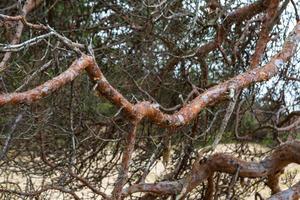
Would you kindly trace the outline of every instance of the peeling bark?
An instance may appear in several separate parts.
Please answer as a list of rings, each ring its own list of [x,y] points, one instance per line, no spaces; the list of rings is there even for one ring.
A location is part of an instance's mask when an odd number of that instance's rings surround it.
[[[94,67],[93,69],[87,68],[91,78],[98,81],[98,85],[97,88],[100,94],[104,96],[117,106],[122,107],[128,116],[141,119],[145,117],[148,118],[159,125],[165,127],[176,127],[189,124],[199,113],[201,110],[209,105],[213,105],[219,100],[226,96],[229,90],[239,90],[257,82],[265,81],[277,74],[278,68],[286,63],[294,53],[295,50],[300,39],[300,23],[298,23],[287,39],[281,52],[272,57],[271,61],[261,68],[257,68],[244,73],[207,90],[207,91],[198,96],[176,113],[172,115],[165,114],[159,110],[157,106],[145,101],[134,105],[129,102],[117,91],[108,83],[98,67]]]
[[[1,94],[0,97],[0,106],[2,106],[6,104],[14,104],[25,103],[29,104],[39,100],[46,96],[50,95],[52,93],[62,87],[76,78],[87,66],[92,65],[90,64],[94,61],[88,56],[82,56],[82,57],[74,61],[70,67],[67,70],[56,77],[33,89],[23,92],[18,92],[6,94]]]
[[[216,171],[235,175],[228,190],[229,192],[238,177],[258,178],[267,177],[268,181],[268,185],[271,189],[273,194],[278,193],[278,198],[299,198],[299,183],[289,190],[279,193],[280,189],[278,185],[280,173],[289,163],[296,163],[300,164],[300,141],[288,142],[279,147],[268,157],[260,162],[248,162],[222,153],[216,154],[202,160],[198,157],[194,163],[191,171],[185,178],[175,181],[165,181],[151,184],[147,184],[143,182],[124,189],[124,185],[127,183],[130,163],[134,149],[137,127],[142,119],[146,118],[158,125],[162,127],[173,128],[177,128],[188,124],[194,121],[202,110],[207,107],[215,104],[228,96],[229,92],[235,93],[240,90],[247,87],[252,84],[268,80],[277,74],[279,68],[289,61],[295,50],[300,40],[300,21],[296,26],[285,42],[281,52],[272,57],[270,62],[261,68],[256,68],[260,60],[269,39],[268,35],[278,8],[279,0],[261,0],[239,9],[227,15],[223,25],[219,26],[214,40],[205,44],[198,49],[194,55],[199,58],[220,47],[229,29],[233,23],[238,23],[250,18],[268,8],[267,13],[262,29],[255,53],[250,65],[253,69],[234,77],[207,90],[188,103],[180,110],[173,114],[166,114],[159,109],[160,106],[147,101],[139,102],[134,104],[129,101],[108,82],[92,56],[82,55],[80,59],[75,60],[67,70],[56,77],[33,89],[23,92],[18,92],[0,95],[0,107],[7,104],[32,103],[45,97],[72,81],[85,70],[94,84],[94,89],[102,96],[109,100],[111,103],[120,108],[131,123],[128,134],[125,140],[124,147],[119,175],[112,193],[112,199],[118,200],[133,193],[140,192],[151,192],[164,195],[183,194],[182,197],[204,181],[208,179],[208,189],[206,195],[206,199],[212,199],[214,190],[213,175]],[[26,14],[34,9],[43,0],[27,0],[23,8],[22,16],[9,19],[12,20],[19,20],[17,29],[11,44],[15,44],[19,43],[24,25],[24,23],[28,25],[25,18]],[[84,45],[74,43],[70,40],[54,32],[70,49],[84,48]],[[165,68],[166,73],[185,57],[179,57],[171,58]],[[4,70],[6,62],[10,59],[11,53],[7,52],[0,64],[0,72]],[[277,128],[277,130],[289,130],[299,125],[300,120],[287,127]],[[101,195],[106,198],[107,195],[97,190],[92,186],[88,186],[92,191]],[[207,67],[205,66],[203,77],[206,77],[204,85],[207,86]],[[81,179],[72,174],[70,175],[80,180],[84,185],[88,185],[86,179]]]
[[[25,102],[30,103],[50,94],[53,91],[75,78],[81,70],[85,68],[92,81],[96,83],[96,88],[99,93],[125,112],[129,118],[141,120],[143,118],[147,118],[159,125],[165,127],[177,127],[189,124],[199,113],[204,108],[210,105],[212,105],[226,96],[230,90],[239,90],[257,82],[265,81],[277,74],[278,68],[286,63],[294,53],[295,50],[300,39],[300,21],[291,33],[287,39],[281,52],[272,57],[271,61],[261,68],[257,68],[244,73],[209,89],[194,99],[180,110],[172,115],[166,114],[158,110],[159,106],[146,101],[135,104],[130,103],[126,98],[110,85],[95,62],[93,62],[93,58],[89,56],[82,57],[77,64],[73,64],[71,68],[64,73],[40,86],[32,90],[25,92],[0,95],[0,106],[9,103],[13,103],[13,104]]]

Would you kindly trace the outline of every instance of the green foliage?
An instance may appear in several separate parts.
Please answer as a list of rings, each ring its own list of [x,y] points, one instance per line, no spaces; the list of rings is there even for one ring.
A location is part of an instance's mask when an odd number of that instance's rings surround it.
[[[299,131],[296,135],[296,139],[300,140],[300,133]]]
[[[115,109],[115,106],[108,102],[102,102],[104,103],[100,103],[96,106],[96,110],[105,115],[109,115],[108,116],[112,115]]]
[[[250,112],[246,112],[243,116],[242,120],[241,121],[241,127],[245,129],[246,130],[254,130],[258,123],[256,119]]]
[[[6,124],[8,121],[8,117],[6,116],[2,116],[4,117],[0,117],[0,122],[1,126],[2,124]]]
[[[273,146],[275,143],[274,139],[271,137],[267,137],[269,136],[265,137],[260,141],[259,142],[260,144],[264,146],[269,147]]]

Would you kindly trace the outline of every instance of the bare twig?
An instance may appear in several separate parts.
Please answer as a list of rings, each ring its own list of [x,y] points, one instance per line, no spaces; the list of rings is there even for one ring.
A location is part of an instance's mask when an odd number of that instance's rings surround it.
[[[23,113],[22,113],[18,114],[18,115],[14,121],[13,125],[12,125],[8,134],[7,133],[7,137],[1,153],[0,156],[0,160],[3,160],[4,156],[5,157],[11,143],[11,141],[15,132],[15,130],[18,124],[21,120],[23,116]]]
[[[19,92],[20,91],[30,83],[39,73],[44,71],[45,70],[50,67],[53,60],[51,60],[49,61],[43,65],[40,69],[37,70],[25,80],[23,84],[16,89],[15,92]]]
[[[54,34],[53,32],[49,32],[49,33],[44,34],[28,40],[22,43],[13,45],[6,45],[0,44],[0,52],[17,52],[23,50],[25,48],[29,47],[38,43],[44,40],[44,39],[49,37]],[[2,46],[4,47],[1,47]]]

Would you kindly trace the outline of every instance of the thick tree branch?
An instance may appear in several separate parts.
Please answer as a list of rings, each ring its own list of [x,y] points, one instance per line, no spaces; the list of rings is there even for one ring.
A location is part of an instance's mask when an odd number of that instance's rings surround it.
[[[259,0],[259,1],[252,3],[254,4],[247,5],[241,8],[236,9],[236,10],[228,14],[227,15],[223,23],[218,27],[216,35],[214,40],[206,43],[202,45],[197,48],[195,53],[191,54],[199,57],[197,58],[201,58],[214,50],[216,50],[222,43],[226,35],[232,24],[237,23],[239,23],[245,20],[251,19],[254,16],[267,9],[269,4],[271,0]],[[153,87],[154,89],[151,93],[155,92],[160,84],[164,79],[168,71],[169,72],[176,65],[186,57],[182,56],[178,55],[180,56],[175,56],[171,58],[167,61],[165,66],[162,70],[159,76],[160,76],[160,81],[159,79],[158,84]]]
[[[256,45],[255,52],[252,57],[250,61],[250,68],[252,68],[252,69],[258,66],[260,62],[262,56],[265,51],[266,46],[268,42],[270,39],[269,34],[271,30],[275,23],[274,23],[277,16],[279,3],[281,1],[277,0],[271,0],[269,5],[267,11],[266,15],[264,17],[263,22],[259,36],[259,38]]]
[[[129,102],[126,98],[110,85],[95,62],[94,62],[92,57],[85,56],[72,64],[72,67],[64,73],[40,86],[32,90],[22,93],[15,93],[3,95],[0,95],[0,106],[9,103],[20,103],[25,102],[30,103],[43,97],[49,94],[63,85],[72,80],[82,71],[85,67],[92,81],[96,82],[96,88],[99,93],[125,112],[129,118],[136,119],[148,118],[152,121],[161,126],[168,127],[176,127],[189,124],[199,113],[202,109],[219,101],[227,95],[229,91],[237,91],[250,85],[257,82],[265,81],[277,74],[278,68],[286,63],[294,53],[300,38],[300,21],[291,33],[287,39],[281,52],[272,57],[271,61],[261,68],[257,68],[244,73],[209,89],[194,99],[188,104],[183,107],[180,111],[171,115],[165,114],[158,109],[158,105],[145,101],[135,105]]]
[[[27,103],[29,104],[35,101],[39,100],[44,97],[47,96],[65,85],[73,80],[88,66],[92,64],[93,60],[88,56],[82,56],[82,57],[74,61],[70,67],[64,72],[56,77],[33,89],[29,90],[25,92],[18,92],[6,94],[1,94],[0,97],[0,106],[2,106],[6,104],[12,104]]]
[[[295,129],[293,130],[300,128],[300,117],[298,117],[293,123],[285,127],[276,127],[274,128],[278,131],[289,131]]]
[[[129,187],[123,190],[123,195],[126,196],[138,192],[151,192],[156,193],[162,195],[170,195],[179,194],[186,180],[192,180],[188,184],[189,186],[186,192],[189,192],[202,182],[208,178],[215,172],[219,172],[226,173],[234,175],[238,165],[239,169],[238,176],[240,177],[257,178],[265,177],[273,175],[285,168],[288,164],[293,163],[300,164],[300,141],[294,141],[288,142],[280,146],[268,157],[259,162],[249,162],[236,158],[232,156],[221,153],[215,154],[206,159],[201,160],[197,165],[193,172],[183,179],[176,181],[165,181],[157,183],[141,184],[137,184]],[[192,179],[188,178],[192,176]]]
[[[72,133],[72,153],[68,149],[67,144],[54,134],[47,134],[47,143],[41,141],[41,163],[47,167],[50,177],[59,169],[59,174],[51,186],[44,185],[41,189],[26,193],[4,189],[3,191],[31,197],[37,197],[46,190],[56,190],[70,194],[79,199],[75,193],[85,186],[104,199],[120,200],[134,193],[140,192],[155,193],[150,195],[177,195],[176,199],[182,199],[207,179],[208,181],[205,199],[215,198],[219,195],[218,186],[220,177],[214,182],[214,173],[219,172],[233,175],[232,180],[227,190],[226,198],[231,199],[231,193],[238,177],[259,178],[267,179],[267,185],[271,188],[272,194],[291,195],[299,195],[298,183],[290,193],[280,193],[279,182],[281,173],[289,163],[300,163],[300,141],[290,141],[280,146],[266,158],[259,162],[246,161],[223,153],[205,155],[201,152],[216,146],[220,141],[235,107],[236,99],[230,103],[219,132],[212,146],[205,146],[194,161],[195,150],[192,143],[197,139],[196,134],[207,127],[210,116],[199,113],[225,99],[231,98],[244,88],[249,88],[249,95],[255,93],[251,89],[253,84],[269,80],[279,72],[294,54],[300,39],[300,21],[287,38],[281,51],[272,57],[267,64],[258,68],[262,56],[268,43],[271,30],[288,0],[282,4],[282,9],[278,11],[279,0],[257,0],[249,5],[230,11],[239,4],[226,4],[218,15],[218,20],[203,29],[194,27],[198,16],[194,17],[192,32],[188,32],[187,48],[192,45],[194,49],[184,52],[175,45],[184,36],[182,31],[176,34],[177,24],[173,25],[173,19],[185,23],[188,18],[177,17],[178,13],[188,17],[192,8],[185,8],[176,1],[172,3],[164,1],[169,8],[156,8],[162,14],[156,18],[151,8],[146,12],[134,8],[140,4],[132,5],[133,11],[124,18],[122,10],[104,6],[102,2],[82,7],[85,14],[70,15],[71,22],[66,24],[57,22],[53,15],[61,12],[61,8],[71,9],[70,5],[63,2],[58,10],[50,12],[57,2],[46,2],[45,6],[51,4],[44,19],[54,26],[58,24],[61,29],[79,40],[89,34],[89,21],[94,13],[106,12],[105,22],[101,16],[96,16],[95,20],[100,20],[100,25],[105,25],[108,35],[93,42],[97,48],[94,52],[101,52],[95,56],[92,47],[72,41],[48,26],[29,23],[25,16],[44,0],[26,0],[22,12],[18,16],[0,15],[0,21],[17,21],[4,26],[17,25],[15,34],[11,34],[12,38],[0,51],[6,52],[0,65],[0,73],[7,67],[12,51],[18,51],[34,45],[52,35],[66,46],[76,52],[80,57],[73,62],[66,71],[32,89],[19,93],[41,70],[46,69],[51,61],[35,72],[14,92],[0,94],[0,108],[7,104],[33,103],[51,94],[71,82],[85,70],[94,85],[93,89],[102,97],[118,108],[118,123],[121,116],[129,124],[126,131],[113,120],[113,124],[95,122],[94,119],[103,109],[111,111],[109,106],[102,105],[98,108],[92,110],[86,103],[81,101],[73,95],[73,85],[71,89],[70,114],[64,112],[65,106],[61,105],[63,109],[56,109],[61,116],[53,118],[48,110],[42,112],[39,106],[33,106],[31,117],[26,120],[29,122],[34,121],[34,126],[29,126],[26,137],[20,139],[22,146],[30,131],[34,130],[33,134],[45,127],[49,132],[61,130],[65,133]],[[138,61],[148,67],[134,71],[137,76],[144,74],[143,84],[153,87],[151,79],[148,83],[148,75],[160,71],[161,79],[182,61],[178,71],[173,71],[177,76],[170,81],[161,81],[153,85],[164,84],[173,89],[166,96],[176,94],[179,89],[185,89],[187,81],[193,88],[185,102],[174,110],[165,109],[133,80],[139,90],[146,94],[150,100],[134,103],[116,89],[106,78],[97,64],[96,57],[101,59],[104,54],[103,64],[109,67],[123,62],[130,69],[137,65],[135,55],[148,55]],[[190,131],[187,135],[191,142],[175,145],[183,149],[182,156],[171,158],[176,168],[157,183],[144,183],[156,158],[160,156],[163,146],[163,141],[153,154],[146,151],[163,136],[158,132],[160,128],[170,129],[172,133]],[[244,64],[250,61],[245,48],[253,48],[252,36],[255,32],[250,25],[254,16],[265,11],[266,13],[248,72],[239,73],[245,69]],[[293,118],[292,114],[288,115],[284,121],[280,122],[280,111],[278,111],[276,124],[270,127],[278,131],[289,131],[300,127],[300,117],[286,127],[285,120]],[[34,29],[38,29],[50,32],[24,42],[20,42],[24,25]],[[56,63],[69,56],[69,51],[64,54],[58,53],[59,41],[50,52],[48,51],[54,45],[50,42],[41,60],[54,56]],[[227,65],[235,64],[236,69],[219,70],[220,64],[210,66],[213,70],[208,74],[208,64],[219,58],[220,52],[211,52],[219,49]],[[201,95],[191,81],[198,79],[197,68],[200,60],[201,72],[205,82],[199,86],[206,89]],[[11,77],[29,72],[27,67],[13,72],[13,76],[3,79],[1,87],[7,91],[6,85],[15,81]],[[114,34],[123,24],[115,17],[119,15],[129,24],[146,24],[131,30],[123,29]],[[267,118],[265,123],[258,119],[260,115],[255,113],[256,121],[249,117],[251,123],[262,125],[273,120],[276,113],[272,111],[270,117],[262,113],[262,118]],[[208,88],[208,75],[216,80],[221,76],[227,77],[228,81],[218,82],[215,87]],[[159,56],[156,63],[155,56],[167,53],[161,45],[168,47],[170,52],[176,55],[163,62]],[[157,42],[156,28],[160,29],[164,26],[170,36]],[[111,182],[105,180],[115,173],[119,173],[110,196],[106,192],[110,191]],[[142,131],[138,146],[142,151],[137,151],[137,157],[133,159],[137,134]],[[284,91],[277,103],[273,100],[273,94],[268,100],[279,110]],[[150,158],[140,179],[136,177],[142,170],[136,165],[145,163]],[[124,133],[124,142],[111,143],[111,141],[119,141],[118,131]],[[8,150],[13,130],[7,139],[3,152]],[[239,111],[242,104],[240,104],[237,113],[236,135],[239,139],[238,133]],[[208,133],[217,118],[217,113],[211,123],[204,133]],[[186,80],[182,88],[178,83],[171,85],[173,81]],[[235,47],[231,49],[231,41],[240,38]],[[65,125],[59,121],[66,117],[71,121]],[[198,4],[196,12],[207,14]],[[77,159],[70,163],[64,159],[69,156]],[[125,90],[133,85],[123,80]],[[194,126],[183,130],[180,128],[194,122]],[[51,151],[57,147],[57,143],[65,151]],[[40,54],[43,47],[36,46],[35,52]],[[233,63],[227,57],[231,56],[229,50],[233,49]],[[94,36],[105,36],[96,29]],[[49,160],[45,157],[48,151],[52,155]],[[20,154],[14,155],[8,159],[17,159]],[[88,50],[90,55],[82,54],[83,50]],[[94,116],[82,114],[87,110]],[[200,33],[196,39],[188,37]],[[213,39],[207,42],[211,34],[215,34]],[[199,124],[203,118],[205,122],[201,128]],[[35,148],[35,142],[31,144],[28,149]],[[97,188],[99,184],[104,188],[104,192]],[[228,74],[239,74],[229,79]],[[89,6],[99,7],[90,11]],[[55,183],[67,187],[56,187]],[[29,156],[34,162],[36,156]],[[75,138],[78,144],[75,151]],[[113,74],[122,72],[113,70]],[[183,31],[188,26],[181,26]],[[237,63],[235,58],[242,58]],[[63,190],[64,188],[72,188],[72,190]],[[75,30],[84,34],[76,34]],[[195,47],[199,41],[199,49]],[[25,55],[25,59],[33,60]],[[81,108],[73,110],[77,105]],[[92,141],[94,137],[100,141]],[[253,106],[259,105],[254,101]],[[244,65],[236,66],[240,62]],[[27,121],[23,128],[27,128]],[[131,170],[132,159],[134,165]],[[249,20],[245,26],[245,20]],[[240,27],[246,27],[243,31]],[[12,130],[18,121],[18,117]],[[74,123],[78,120],[78,126]],[[99,176],[93,176],[100,172]],[[169,32],[167,26],[171,27]],[[68,170],[63,169],[67,166]]]

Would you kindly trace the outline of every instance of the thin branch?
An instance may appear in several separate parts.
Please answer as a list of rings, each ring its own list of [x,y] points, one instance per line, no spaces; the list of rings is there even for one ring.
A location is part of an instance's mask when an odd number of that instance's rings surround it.
[[[43,35],[38,36],[28,40],[22,43],[13,45],[8,45],[0,44],[0,52],[17,52],[23,50],[25,48],[29,47],[38,43],[44,40],[44,39],[49,37],[55,34],[52,32],[50,32]],[[2,46],[4,47],[1,47]]]
[[[80,199],[76,194],[76,193],[71,190],[64,188],[66,187],[54,186],[46,186],[41,189],[36,191],[26,192],[14,191],[16,190],[2,189],[0,187],[0,192],[3,193],[7,193],[14,194],[19,196],[28,197],[36,197],[45,192],[49,190],[57,190],[61,192],[70,194],[76,200],[80,200]]]
[[[21,120],[23,116],[23,113],[20,114],[19,113],[15,120],[8,134],[4,145],[2,151],[0,155],[0,160],[3,160],[4,156],[5,157],[8,150],[13,136],[16,128],[18,124]]]
[[[16,89],[15,92],[19,92],[20,91],[30,83],[39,73],[45,70],[50,67],[53,60],[51,60],[49,61],[43,65],[40,69],[37,70],[25,80],[23,84]]]
[[[130,126],[128,134],[125,140],[125,149],[123,153],[122,158],[121,168],[119,172],[117,180],[115,184],[115,186],[112,192],[112,195],[114,200],[118,200],[121,199],[121,192],[123,188],[123,187],[128,179],[129,165],[132,158],[132,154],[133,154],[136,136],[136,132],[137,126],[139,121],[135,121],[131,123],[133,124],[128,125]]]
[[[226,199],[227,200],[233,199],[233,193],[231,193],[232,188],[233,188],[236,183],[237,180],[239,176],[239,174],[241,167],[238,165],[235,173],[234,173],[229,186],[227,190]]]
[[[294,1],[295,0],[291,0],[291,2],[293,6],[295,13],[296,18],[295,16],[296,20],[296,22],[299,22],[300,21],[300,17],[299,16],[297,7]]]
[[[212,149],[215,149],[217,145],[218,145],[221,140],[226,128],[230,118],[232,114],[234,109],[240,93],[240,91],[238,91],[236,95],[235,93],[234,96],[231,101],[230,101],[228,106],[226,110],[226,113],[223,120],[222,121],[220,129],[218,132],[212,145]]]
[[[16,16],[12,16],[0,14],[0,20],[9,21],[20,21],[25,25],[33,29],[44,30],[48,30],[47,26],[46,26],[42,24],[35,24],[31,23],[26,20],[25,16],[20,15]]]
[[[300,118],[299,116],[297,120],[296,118],[296,121],[289,125],[285,127],[276,127],[274,128],[278,131],[289,131],[294,129],[295,130],[300,128]]]

